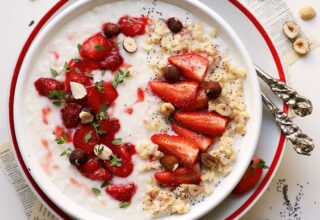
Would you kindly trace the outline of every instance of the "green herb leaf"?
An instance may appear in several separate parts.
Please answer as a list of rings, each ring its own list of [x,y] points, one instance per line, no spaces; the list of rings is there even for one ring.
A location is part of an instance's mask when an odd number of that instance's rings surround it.
[[[260,160],[258,164],[258,168],[259,167],[263,169],[267,169],[270,167],[266,165],[265,162],[266,161]]]
[[[96,155],[101,155],[101,153],[102,153],[104,149],[104,145],[100,144],[100,145],[97,146],[99,147],[95,147],[94,150]]]
[[[63,133],[61,137],[60,138],[56,138],[55,140],[57,144],[64,144],[66,141],[67,137],[66,133]]]
[[[104,77],[106,73],[106,71],[104,69],[101,73],[101,76]]]
[[[98,50],[104,50],[105,48],[101,45],[95,45],[95,49]]]
[[[99,196],[101,194],[101,190],[97,188],[92,188],[92,192],[97,196]]]
[[[63,103],[64,102],[58,101],[53,101],[52,103],[56,106],[61,106]]]
[[[122,162],[121,159],[120,159],[114,154],[111,155],[110,165],[113,166],[120,167],[122,163],[120,162]]]
[[[100,124],[96,122],[92,122],[91,124],[93,128],[94,128],[96,133],[98,136],[104,134],[106,134],[106,131],[105,131],[100,128]]]
[[[54,78],[58,76],[59,74],[55,69],[51,68],[50,67],[50,71],[53,78],[54,76]]]
[[[28,25],[29,27],[33,25],[35,23],[34,20],[31,20],[29,24]]]
[[[129,202],[122,202],[119,204],[119,208],[126,208],[131,205],[130,204]]]
[[[80,52],[80,51],[82,47],[82,45],[81,44],[77,44],[77,48],[79,52]]]
[[[60,154],[60,156],[65,156],[70,157],[72,150],[69,148],[67,149]]]
[[[92,137],[92,131],[90,131],[85,135],[84,139],[85,143],[89,143],[88,142]]]
[[[120,69],[117,73],[116,71],[115,77],[112,83],[113,87],[116,88],[117,88],[118,85],[122,83],[123,83],[124,79],[129,77],[130,76],[130,72],[128,71],[129,72],[124,72],[124,71]]]
[[[116,145],[120,145],[122,143],[122,139],[121,138],[117,138],[111,142],[113,143],[112,144]]]
[[[76,73],[80,74],[81,72],[81,70],[77,67],[75,67],[75,69]]]
[[[93,74],[89,73],[85,73],[86,76],[90,78],[93,78]]]
[[[74,62],[77,63],[82,59],[80,57],[76,57],[75,59],[74,57]]]
[[[109,181],[105,181],[101,184],[100,188],[103,188],[109,185],[110,184]]]
[[[96,119],[101,120],[106,120],[108,118],[107,113],[106,113],[109,107],[106,103],[105,106],[104,104],[96,115]]]
[[[99,81],[95,83],[95,85],[100,93],[104,93],[104,86],[103,81]]]
[[[67,73],[68,72],[72,71],[71,70],[71,67],[69,66],[67,62],[65,62],[63,68],[63,70],[62,71]]]

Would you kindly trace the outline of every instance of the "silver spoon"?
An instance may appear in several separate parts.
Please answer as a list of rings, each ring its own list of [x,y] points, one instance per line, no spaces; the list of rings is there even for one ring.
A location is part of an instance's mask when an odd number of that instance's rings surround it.
[[[282,132],[286,135],[287,139],[290,140],[293,145],[295,151],[299,154],[306,155],[310,156],[314,148],[314,144],[313,140],[304,133],[301,130],[292,120],[290,117],[278,108],[262,93],[262,99],[264,103],[271,112],[273,115],[277,124],[280,128]]]
[[[283,82],[274,78],[262,70],[262,69],[255,65],[255,69],[259,77],[267,83],[272,91],[280,98],[283,99],[288,106],[293,109],[296,114],[302,117],[309,115],[312,113],[313,107],[311,101],[305,97],[304,97],[300,95],[292,88]]]

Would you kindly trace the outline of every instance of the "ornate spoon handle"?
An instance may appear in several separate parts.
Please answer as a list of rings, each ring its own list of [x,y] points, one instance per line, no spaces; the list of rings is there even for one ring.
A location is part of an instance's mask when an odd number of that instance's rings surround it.
[[[280,98],[284,100],[287,105],[293,109],[296,114],[302,117],[303,117],[312,113],[313,107],[311,101],[304,97],[300,95],[292,88],[283,82],[272,77],[265,72],[261,69],[259,67],[255,66],[256,71],[259,77],[267,83],[272,91]]]
[[[304,133],[301,130],[292,120],[292,119],[278,108],[262,93],[262,99],[264,103],[274,116],[276,122],[280,128],[282,132],[286,135],[287,139],[289,139],[293,145],[296,152],[303,155],[311,155],[311,151],[313,151],[314,147],[314,145],[313,140]]]

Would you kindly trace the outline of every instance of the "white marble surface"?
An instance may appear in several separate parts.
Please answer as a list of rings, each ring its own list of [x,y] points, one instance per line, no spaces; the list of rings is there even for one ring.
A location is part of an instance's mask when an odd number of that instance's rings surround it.
[[[312,157],[303,157],[295,154],[291,148],[291,146],[287,146],[285,154],[282,163],[269,188],[257,203],[247,214],[243,219],[297,219],[297,217],[288,218],[288,213],[284,215],[285,209],[283,205],[284,200],[281,193],[277,192],[277,184],[280,179],[285,179],[288,184],[288,191],[289,199],[293,201],[298,193],[301,185],[303,194],[300,202],[301,210],[298,216],[302,219],[317,219],[320,214],[320,191],[317,189],[320,184],[320,176],[318,175],[317,168],[320,164],[319,159],[320,153],[317,147]],[[1,31],[0,40],[0,64],[1,74],[0,99],[2,103],[0,110],[0,117],[2,121],[0,128],[0,142],[8,140],[9,136],[9,132],[7,122],[7,100],[9,88],[9,84],[17,57],[27,37],[33,28],[27,26],[31,20],[39,21],[43,14],[57,1],[33,0],[11,0],[4,3],[0,10]],[[295,88],[312,100],[314,104],[314,112],[312,116],[302,119],[295,119],[302,129],[315,139],[316,147],[320,145],[317,122],[320,122],[320,108],[318,99],[320,92],[320,70],[319,66],[320,56],[320,49],[318,48],[305,58],[300,60],[288,69],[289,76],[289,80]],[[19,219],[23,219],[22,205],[15,194],[13,188],[9,183],[4,175],[0,171],[0,195],[1,219],[12,220]],[[311,32],[320,42],[320,15],[316,19],[303,23],[307,31]],[[299,6],[303,3],[309,3],[315,7],[320,14],[320,1],[318,0],[287,0],[290,6],[297,13]],[[201,0],[210,6],[211,0]]]

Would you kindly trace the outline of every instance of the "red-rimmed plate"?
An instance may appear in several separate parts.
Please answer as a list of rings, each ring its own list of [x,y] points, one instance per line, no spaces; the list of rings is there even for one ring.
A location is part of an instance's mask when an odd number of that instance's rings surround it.
[[[246,210],[265,188],[271,177],[274,173],[279,162],[279,160],[283,151],[283,146],[284,138],[280,137],[280,143],[278,143],[279,132],[273,124],[270,117],[265,120],[263,134],[265,133],[273,137],[271,141],[269,139],[268,149],[259,147],[257,154],[264,158],[271,165],[269,170],[259,186],[259,187],[246,195],[237,198],[233,197],[229,197],[221,206],[213,211],[215,218],[219,216],[224,218],[228,217],[233,218],[238,216]],[[235,10],[235,13],[232,12],[232,17],[224,16],[225,12],[221,10],[221,15],[232,25],[233,22],[227,19],[234,19],[239,22],[239,19],[237,19],[236,14],[243,16],[244,22],[240,27],[244,30],[237,32],[241,36],[242,32],[250,33],[244,24],[248,21],[235,6],[242,10],[249,16],[262,34],[264,38],[261,41],[261,35],[251,42],[258,44],[260,39],[261,47],[254,45],[255,48],[260,48],[261,60],[267,60],[272,64],[266,67],[267,71],[278,72],[280,73],[280,78],[284,79],[283,70],[278,56],[271,42],[259,24],[255,20],[239,3],[234,1],[234,7],[231,3],[227,2],[214,3],[215,11],[219,12],[219,10],[225,9],[230,11]],[[60,1],[55,7],[50,10],[37,26],[30,36],[23,49],[19,57],[12,82],[10,94],[10,123],[13,140],[18,158],[24,171],[34,188],[43,200],[60,216],[64,219],[68,217],[52,203],[44,194],[36,184],[30,175],[23,161],[18,148],[14,131],[12,113],[13,115],[13,99],[15,88],[15,83],[17,78],[25,55],[31,43],[41,28],[56,11],[66,3],[66,1]],[[258,59],[254,61],[264,67],[265,67],[265,63],[260,63]],[[267,141],[262,141],[259,146],[263,146],[267,144]],[[254,58],[258,55],[252,54]],[[246,43],[246,38],[242,40]],[[274,58],[274,63],[270,61]],[[250,51],[249,43],[247,46]],[[255,29],[252,26],[253,32]],[[233,27],[237,30],[236,26]]]

